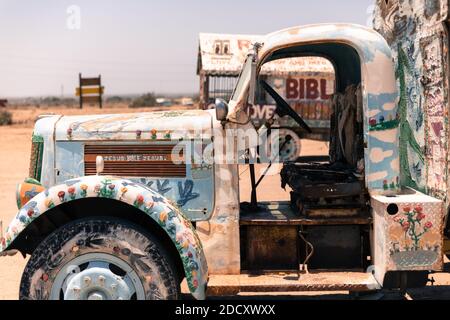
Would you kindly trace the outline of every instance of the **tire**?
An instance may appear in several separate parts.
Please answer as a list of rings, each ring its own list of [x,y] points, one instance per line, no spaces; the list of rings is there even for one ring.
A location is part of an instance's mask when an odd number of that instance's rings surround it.
[[[50,300],[57,299],[80,300],[111,300],[134,299],[143,300],[178,299],[180,290],[175,267],[166,251],[154,237],[132,223],[112,218],[96,218],[85,219],[73,221],[61,227],[52,233],[36,248],[25,268],[20,285],[19,298],[23,300]]]

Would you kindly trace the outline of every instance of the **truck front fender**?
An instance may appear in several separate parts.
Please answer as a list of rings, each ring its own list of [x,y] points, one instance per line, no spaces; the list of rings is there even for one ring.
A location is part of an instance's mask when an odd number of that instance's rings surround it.
[[[44,214],[49,210],[64,203],[85,198],[105,198],[117,200],[133,206],[153,219],[164,230],[174,243],[182,261],[188,285],[193,296],[197,299],[204,299],[208,276],[207,263],[203,251],[202,245],[191,222],[173,205],[164,197],[146,186],[126,179],[104,176],[88,176],[70,180],[62,184],[48,188],[34,197],[23,206],[6,230],[4,237],[0,239],[0,254],[5,253],[11,248],[14,241],[35,219]]]

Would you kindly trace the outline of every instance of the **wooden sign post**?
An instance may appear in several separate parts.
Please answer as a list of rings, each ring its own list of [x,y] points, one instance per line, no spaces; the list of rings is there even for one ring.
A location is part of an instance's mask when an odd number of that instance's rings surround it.
[[[104,88],[101,84],[101,76],[94,78],[82,78],[81,72],[79,75],[79,86],[76,90],[76,96],[80,96],[80,109],[82,109],[84,103],[98,103],[101,109],[102,107],[102,96],[104,92]]]

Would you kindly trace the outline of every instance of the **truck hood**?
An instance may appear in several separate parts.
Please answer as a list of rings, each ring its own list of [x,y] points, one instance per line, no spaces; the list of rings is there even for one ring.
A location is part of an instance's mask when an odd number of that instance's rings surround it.
[[[212,117],[210,112],[205,110],[186,110],[182,111],[167,111],[139,113],[80,116],[63,116],[58,119],[55,125],[55,137],[56,141],[81,140],[125,140],[148,139],[174,139],[200,137],[207,138],[211,131],[212,125]]]

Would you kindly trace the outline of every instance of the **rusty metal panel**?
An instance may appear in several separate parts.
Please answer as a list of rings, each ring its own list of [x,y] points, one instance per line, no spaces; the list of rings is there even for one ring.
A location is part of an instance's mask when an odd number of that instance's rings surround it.
[[[308,262],[308,269],[358,269],[363,267],[362,245],[360,226],[351,225],[341,226],[311,226],[306,229],[306,240],[312,244],[315,251]],[[302,249],[300,261],[304,261],[305,257],[305,253]],[[301,248],[306,247],[303,242]]]
[[[227,295],[236,295],[241,292],[281,292],[316,291],[366,291],[380,289],[380,285],[376,281],[371,273],[363,272],[311,272],[306,274],[290,273],[272,273],[254,276],[254,274],[226,275],[212,275],[209,280],[207,292],[208,296]]]
[[[249,226],[245,229],[247,230],[245,246],[246,260],[247,270],[295,270],[298,268],[297,249],[297,227],[293,226]]]

